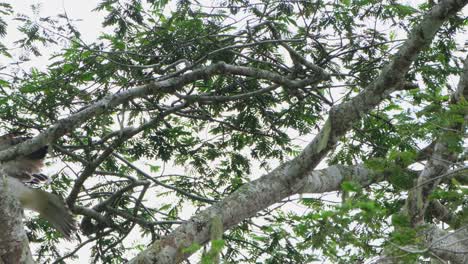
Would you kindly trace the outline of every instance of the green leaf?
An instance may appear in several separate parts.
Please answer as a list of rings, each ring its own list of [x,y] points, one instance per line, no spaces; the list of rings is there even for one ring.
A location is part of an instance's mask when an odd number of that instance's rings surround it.
[[[353,181],[343,181],[341,184],[341,188],[343,191],[350,192],[356,192],[360,191],[362,187],[357,183]]]
[[[200,248],[201,250],[201,245],[197,243],[194,243],[189,246],[190,247],[184,248],[182,249],[182,253],[187,254],[192,254],[199,250]]]

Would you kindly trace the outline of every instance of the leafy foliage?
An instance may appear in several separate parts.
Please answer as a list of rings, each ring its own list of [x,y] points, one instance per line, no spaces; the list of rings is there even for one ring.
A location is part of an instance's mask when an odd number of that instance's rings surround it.
[[[225,198],[239,187],[270,169],[272,165],[293,158],[305,144],[296,138],[314,134],[322,124],[330,108],[351,98],[373,81],[401,43],[405,35],[430,7],[426,2],[410,5],[389,1],[361,0],[325,1],[219,1],[211,7],[201,5],[198,1],[104,0],[97,4],[95,13],[104,18],[102,26],[107,30],[91,43],[83,41],[75,21],[62,14],[55,18],[41,17],[39,6],[34,7],[34,17],[17,15],[23,37],[15,42],[30,55],[12,59],[22,63],[52,47],[58,48],[45,69],[33,68],[23,71],[1,67],[11,77],[0,79],[0,125],[3,132],[24,131],[30,134],[40,133],[70,114],[85,110],[90,104],[119,92],[180,76],[219,62],[266,71],[295,80],[302,80],[314,74],[296,60],[298,55],[332,73],[331,79],[297,88],[277,85],[266,78],[246,75],[221,74],[207,77],[171,91],[163,90],[125,103],[85,122],[54,144],[54,165],[60,167],[50,190],[65,195],[75,188],[81,189],[72,209],[80,217],[84,243],[91,243],[93,262],[120,263],[128,261],[130,247],[137,250],[167,234],[191,213]],[[202,257],[202,264],[215,261],[219,252],[226,263],[309,263],[316,260],[332,261],[336,263],[361,263],[391,248],[418,242],[417,231],[410,227],[402,211],[406,192],[414,186],[415,172],[409,169],[417,162],[423,146],[443,136],[453,152],[462,154],[466,138],[460,132],[446,133],[448,127],[465,122],[467,101],[449,106],[452,78],[460,73],[461,65],[456,41],[466,23],[466,17],[454,17],[443,28],[432,45],[419,56],[405,81],[418,84],[412,89],[398,92],[353,126],[353,131],[343,138],[328,160],[329,164],[355,164],[364,162],[366,166],[385,175],[385,182],[364,187],[348,180],[342,184],[342,201],[327,202],[316,197],[300,197],[298,203],[305,211],[266,210],[212,241],[211,251]],[[431,196],[458,214],[454,227],[466,225],[467,188],[454,179],[441,184]],[[40,243],[37,253],[40,262],[51,263],[62,254],[56,245],[59,237],[44,221],[34,218],[28,225],[31,241]],[[12,6],[0,2],[0,15],[11,15]],[[133,243],[126,239],[138,231],[146,240]],[[78,208],[94,209],[103,218],[95,219]],[[415,263],[425,256],[409,254],[406,261]],[[6,34],[6,21],[0,17],[0,37]],[[200,249],[201,245],[195,244],[185,249],[190,253]],[[0,53],[9,58],[8,49],[0,44]],[[85,185],[76,187],[77,178],[85,179]]]

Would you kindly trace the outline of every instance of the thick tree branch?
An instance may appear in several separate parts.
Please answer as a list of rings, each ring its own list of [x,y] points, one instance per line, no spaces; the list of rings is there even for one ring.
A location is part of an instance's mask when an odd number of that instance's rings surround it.
[[[306,176],[298,185],[302,186],[297,192],[298,194],[313,193],[322,193],[336,191],[340,190],[341,184],[345,181],[352,181],[358,183],[363,186],[366,186],[372,183],[380,182],[385,179],[385,174],[370,170],[363,165],[350,166],[338,165],[334,165],[322,170],[315,170],[310,172]]]
[[[319,133],[307,147],[295,159],[280,166],[271,172],[254,181],[244,185],[228,197],[196,215],[164,238],[156,242],[133,259],[130,263],[178,263],[191,255],[182,250],[195,243],[204,245],[209,239],[211,218],[221,218],[224,230],[228,229],[272,204],[300,191],[302,181],[334,146],[337,141],[349,130],[353,122],[359,120],[360,116],[376,106],[391,93],[404,84],[404,77],[413,61],[421,50],[430,44],[436,32],[445,20],[460,10],[468,1],[449,0],[442,2],[436,6],[427,14],[419,25],[415,27],[408,39],[374,82],[361,93],[349,101],[333,108],[327,121]]]
[[[423,243],[422,245],[414,246],[401,246],[393,245],[397,248],[405,253],[401,255],[393,256],[384,256],[371,263],[378,264],[389,264],[402,263],[400,257],[409,254],[425,254],[435,258],[437,260],[441,260],[441,262],[437,261],[433,263],[446,263],[445,259],[455,264],[466,264],[468,260],[468,242],[467,238],[468,234],[466,227],[457,230],[453,232],[448,232],[434,225],[432,225],[426,229],[422,239]]]
[[[454,151],[449,149],[449,143],[446,138],[442,135],[437,141],[434,147],[434,150],[424,169],[418,178],[417,187],[410,192],[407,201],[408,213],[414,226],[423,225],[424,223],[424,215],[429,203],[429,196],[436,187],[442,181],[441,177],[446,173],[455,157]],[[464,98],[468,98],[468,56],[465,60],[464,67],[460,79],[457,90],[453,95],[451,99],[451,104],[455,104],[461,102]],[[450,127],[455,131],[459,131],[463,133],[464,124],[455,123]],[[468,111],[465,114],[465,120],[468,120]]]
[[[443,259],[455,264],[466,264],[468,261],[468,226],[463,227],[452,232],[448,232],[439,228],[435,226],[430,226],[432,227],[426,230],[426,239],[425,237],[426,244],[430,252]]]
[[[0,264],[23,263],[27,264],[34,263],[29,247],[29,242],[23,226],[23,210],[18,200],[14,194],[16,184],[23,184],[14,179],[1,176],[0,180],[0,223],[2,223],[0,226]]]

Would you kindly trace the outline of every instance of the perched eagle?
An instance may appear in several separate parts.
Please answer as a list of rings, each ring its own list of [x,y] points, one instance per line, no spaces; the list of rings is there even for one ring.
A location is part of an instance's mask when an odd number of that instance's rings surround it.
[[[23,207],[37,212],[60,232],[64,235],[65,238],[70,239],[71,235],[75,228],[74,220],[70,211],[62,199],[55,194],[49,193],[37,188],[32,188],[26,185],[28,183],[36,184],[48,181],[48,177],[40,172],[44,164],[44,159],[48,150],[48,146],[45,146],[27,155],[17,157],[13,160],[0,163],[0,175],[7,176],[9,186],[14,190],[13,193],[19,200]],[[30,137],[19,136],[16,133],[7,134],[0,137],[0,151],[30,139]]]

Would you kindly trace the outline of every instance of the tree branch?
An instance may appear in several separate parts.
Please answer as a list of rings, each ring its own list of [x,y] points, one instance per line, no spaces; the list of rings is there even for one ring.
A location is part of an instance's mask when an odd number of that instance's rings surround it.
[[[452,232],[448,232],[439,228],[435,226],[431,226],[426,232],[426,244],[429,250],[437,256],[445,260],[451,261],[451,263],[460,264],[466,264],[468,261],[468,241],[467,239],[468,235],[467,226],[461,228]]]
[[[29,242],[23,226],[23,210],[15,194],[16,190],[16,185],[21,185],[23,184],[15,179],[7,177],[2,177],[0,180],[0,223],[2,223],[0,226],[0,251],[0,264],[23,263],[27,264],[31,263],[35,263],[32,257],[29,247]]]
[[[407,200],[407,211],[411,219],[411,223],[415,226],[422,225],[424,224],[424,215],[429,203],[429,196],[436,187],[441,181],[455,157],[454,151],[449,149],[449,143],[446,138],[442,135],[437,140],[432,154],[425,167],[418,178],[417,185],[411,192],[410,190]],[[468,55],[465,60],[464,67],[460,79],[457,90],[453,95],[451,99],[451,104],[455,104],[468,97]],[[465,124],[454,123],[450,128],[462,133]],[[468,111],[465,114],[465,121],[468,120]]]

